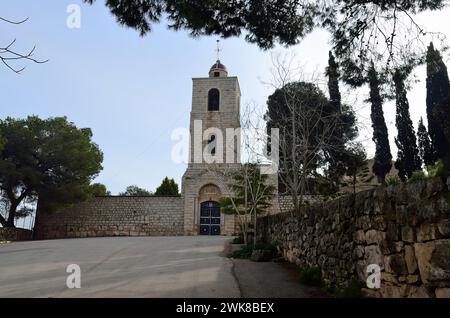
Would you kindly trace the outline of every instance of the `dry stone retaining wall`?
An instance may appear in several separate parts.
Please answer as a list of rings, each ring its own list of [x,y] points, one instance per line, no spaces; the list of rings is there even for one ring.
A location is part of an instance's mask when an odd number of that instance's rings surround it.
[[[292,200],[292,196],[290,195],[280,194],[276,197],[278,197],[278,202],[279,210],[273,212],[276,213],[283,212],[287,212],[292,210],[294,206]],[[324,197],[321,195],[304,195],[303,200],[306,204],[313,204],[320,203],[324,201]]]
[[[15,228],[6,228],[0,227],[0,241],[19,241],[30,240],[32,237],[32,231],[27,229]]]
[[[310,206],[297,213],[283,213],[260,218],[258,222],[258,232],[261,240],[278,243],[286,259],[303,267],[320,267],[325,282],[341,288],[357,283],[366,295],[376,297],[450,297],[450,182],[437,178],[429,180],[394,186],[382,187],[348,196],[325,203]],[[381,289],[366,289],[367,269],[368,264],[378,264],[381,269]]]
[[[182,197],[161,197],[157,196],[143,197],[97,197],[93,199],[54,213],[39,213],[34,230],[36,239],[72,238],[83,237],[120,236],[164,236],[183,235],[183,224],[184,220],[183,201]]]

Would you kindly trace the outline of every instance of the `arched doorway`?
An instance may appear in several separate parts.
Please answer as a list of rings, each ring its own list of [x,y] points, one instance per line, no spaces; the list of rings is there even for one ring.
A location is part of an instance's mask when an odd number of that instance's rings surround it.
[[[220,235],[220,228],[221,222],[220,207],[218,202],[214,201],[208,201],[200,203],[200,235]]]

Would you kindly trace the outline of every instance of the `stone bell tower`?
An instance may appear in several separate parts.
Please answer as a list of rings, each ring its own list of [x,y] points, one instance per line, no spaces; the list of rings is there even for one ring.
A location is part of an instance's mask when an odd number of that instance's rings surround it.
[[[221,214],[218,200],[223,196],[229,195],[228,185],[231,180],[224,179],[222,172],[226,172],[237,168],[240,164],[240,90],[238,78],[229,76],[226,67],[218,60],[210,68],[208,77],[193,78],[192,107],[190,115],[190,146],[188,167],[182,179],[182,194],[184,198],[184,235],[232,235],[235,231],[235,223],[234,216]]]

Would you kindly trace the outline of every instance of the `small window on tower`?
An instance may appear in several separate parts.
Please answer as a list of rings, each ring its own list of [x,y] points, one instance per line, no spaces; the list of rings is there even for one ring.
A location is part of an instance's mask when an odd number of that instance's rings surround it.
[[[213,88],[209,91],[208,96],[208,111],[219,111],[220,95],[219,90],[215,88]]]
[[[214,72],[214,77],[220,77],[220,72]]]
[[[211,135],[208,139],[208,145],[207,145],[209,153],[212,155],[215,155],[216,151],[216,137],[215,135]]]

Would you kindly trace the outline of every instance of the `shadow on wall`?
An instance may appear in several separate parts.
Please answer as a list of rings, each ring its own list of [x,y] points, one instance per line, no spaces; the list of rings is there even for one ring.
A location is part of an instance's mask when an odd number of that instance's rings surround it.
[[[31,240],[32,238],[32,234],[33,234],[32,230],[17,228],[8,228],[0,227],[0,242],[3,241],[20,241]]]
[[[260,239],[270,242],[276,242],[281,248],[286,259],[304,268],[316,266],[320,268],[326,284],[341,288],[348,287],[356,277],[365,295],[371,297],[450,297],[450,179],[435,178],[410,183],[378,188],[337,199],[326,203],[309,206],[297,213],[285,213],[269,216],[259,219],[258,224]],[[381,289],[368,289],[366,283],[368,276],[367,269],[370,264],[377,264],[381,271]]]

